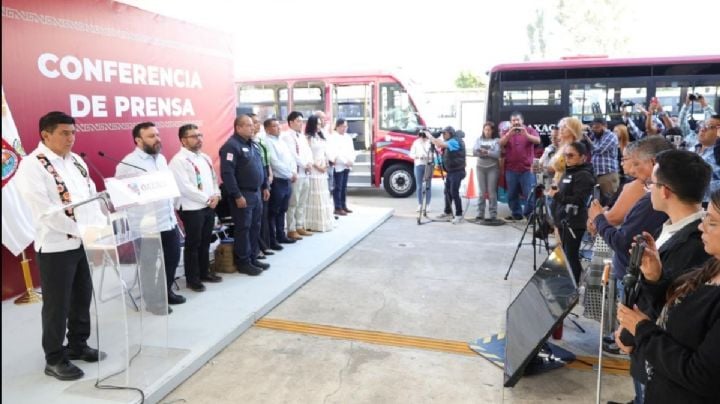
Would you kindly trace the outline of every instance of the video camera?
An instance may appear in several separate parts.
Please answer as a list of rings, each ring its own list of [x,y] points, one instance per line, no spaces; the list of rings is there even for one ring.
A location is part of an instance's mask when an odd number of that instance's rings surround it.
[[[700,94],[696,93],[692,93],[688,95],[688,99],[691,101],[696,101],[704,97]]]
[[[440,138],[443,132],[443,129],[439,128],[434,128],[422,127],[418,129],[418,131],[417,136],[422,137],[426,137],[429,135],[433,137],[434,138]]]

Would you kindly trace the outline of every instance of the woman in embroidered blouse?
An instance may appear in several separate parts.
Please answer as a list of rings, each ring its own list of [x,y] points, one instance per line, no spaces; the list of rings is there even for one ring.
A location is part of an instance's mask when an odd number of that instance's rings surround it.
[[[711,202],[704,218],[699,226],[706,252],[712,256],[701,268],[680,276],[670,287],[663,280],[661,264],[654,243],[650,239],[641,266],[645,278],[641,284],[642,288],[655,297],[658,307],[664,307],[656,323],[650,321],[647,316],[636,308],[631,309],[623,305],[618,306],[618,322],[635,336],[635,347],[645,356],[648,375],[644,403],[717,403],[720,396],[720,189],[711,194]]]
[[[328,158],[326,149],[327,145],[326,139],[320,130],[317,116],[313,115],[308,118],[305,128],[305,134],[312,151],[313,159],[312,166],[309,177],[309,190],[308,201],[306,209],[306,220],[305,227],[309,230],[320,232],[331,231],[334,226],[333,203],[330,197],[327,182]]]

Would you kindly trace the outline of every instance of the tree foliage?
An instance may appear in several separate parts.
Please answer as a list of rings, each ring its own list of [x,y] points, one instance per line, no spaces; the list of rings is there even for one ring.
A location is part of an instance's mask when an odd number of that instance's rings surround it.
[[[486,85],[482,79],[478,76],[469,71],[461,71],[455,81],[455,86],[458,88],[484,88]]]

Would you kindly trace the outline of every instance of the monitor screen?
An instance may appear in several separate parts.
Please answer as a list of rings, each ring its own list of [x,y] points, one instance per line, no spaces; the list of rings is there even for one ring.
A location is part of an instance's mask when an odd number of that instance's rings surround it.
[[[534,358],[557,324],[561,322],[578,301],[577,286],[562,249],[558,246],[534,273],[530,279],[507,309],[506,314],[506,338],[504,370],[505,378],[505,387],[511,387],[515,385],[522,375],[529,362]]]

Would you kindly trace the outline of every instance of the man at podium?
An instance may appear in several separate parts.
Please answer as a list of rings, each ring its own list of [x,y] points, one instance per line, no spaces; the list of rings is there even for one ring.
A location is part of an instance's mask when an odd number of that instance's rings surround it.
[[[40,275],[43,295],[42,317],[42,344],[46,359],[45,374],[60,380],[75,380],[84,376],[83,371],[68,360],[80,360],[95,362],[104,357],[104,353],[89,347],[87,341],[91,333],[90,306],[93,288],[89,266],[82,243],[79,225],[88,218],[72,209],[63,209],[63,206],[89,199],[96,194],[96,188],[89,176],[87,166],[81,157],[71,151],[76,137],[75,119],[63,112],[53,111],[40,118],[39,125],[41,141],[33,152],[23,158],[16,174],[19,190],[31,210],[36,232],[34,243]],[[62,346],[67,334],[68,346]]]

